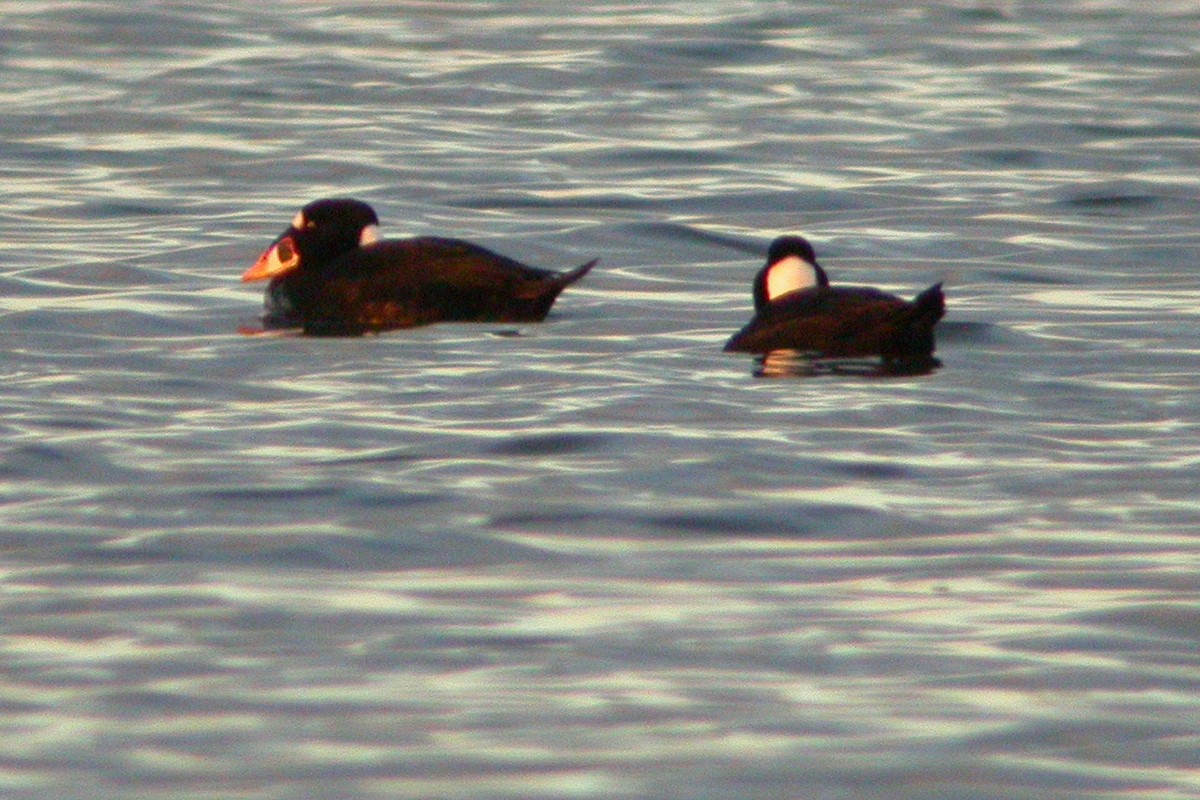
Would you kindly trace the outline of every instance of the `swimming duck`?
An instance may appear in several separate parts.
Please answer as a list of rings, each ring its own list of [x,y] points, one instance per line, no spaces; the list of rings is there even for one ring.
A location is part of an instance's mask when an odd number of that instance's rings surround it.
[[[397,240],[381,240],[376,212],[366,203],[355,199],[335,198],[313,201],[300,210],[287,228],[242,277],[242,281],[270,280],[266,294],[264,324],[268,327],[302,327],[306,334],[353,335],[448,321],[477,322],[541,322],[563,288],[583,277],[595,264],[595,260],[564,273],[530,267],[477,245],[457,239],[426,237]]]
[[[944,297],[940,283],[929,287],[910,302],[877,289],[865,287],[831,287],[827,275],[817,261],[812,245],[800,236],[782,236],[770,245],[766,264],[758,273],[752,286],[756,316],[724,345],[726,351],[761,353],[790,349],[830,358],[881,357],[886,363],[930,360],[935,347],[933,329],[944,313]]]

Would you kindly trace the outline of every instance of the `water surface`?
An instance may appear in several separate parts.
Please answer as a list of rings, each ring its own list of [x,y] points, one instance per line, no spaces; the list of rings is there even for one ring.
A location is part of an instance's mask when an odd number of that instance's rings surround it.
[[[252,3],[82,3],[0,1],[0,334],[4,342],[0,455],[0,794],[15,798],[507,798],[1171,798],[1197,795],[1200,412],[1196,399],[1200,18],[1191,3],[703,3]],[[239,336],[261,311],[261,289],[236,280],[304,202],[326,195],[360,196],[378,208],[386,234],[453,234],[545,268],[603,260],[542,325],[445,325],[356,339]],[[834,282],[872,284],[907,296],[944,280],[950,305],[932,374],[889,378],[830,368],[765,378],[753,359],[720,352],[750,315],[750,283],[771,238],[785,231],[809,236]]]

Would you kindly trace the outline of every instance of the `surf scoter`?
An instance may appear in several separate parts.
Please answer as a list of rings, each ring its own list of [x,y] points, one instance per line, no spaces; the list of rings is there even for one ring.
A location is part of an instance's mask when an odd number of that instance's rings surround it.
[[[305,333],[323,335],[354,335],[446,321],[477,322],[531,322],[543,320],[562,289],[586,275],[596,260],[564,273],[533,268],[463,240],[433,237],[392,240],[379,239],[377,213],[367,204],[355,199],[336,198],[313,201],[300,210],[289,227],[242,277],[243,282],[270,279],[265,298],[265,327],[302,327]]]
[[[797,350],[825,358],[881,357],[885,363],[931,360],[935,345],[933,329],[944,313],[945,302],[940,282],[925,290],[911,302],[871,287],[831,287],[810,243],[800,236],[783,236],[771,243],[766,264],[755,277],[753,292],[756,316],[726,343],[724,350],[765,354],[777,350]]]

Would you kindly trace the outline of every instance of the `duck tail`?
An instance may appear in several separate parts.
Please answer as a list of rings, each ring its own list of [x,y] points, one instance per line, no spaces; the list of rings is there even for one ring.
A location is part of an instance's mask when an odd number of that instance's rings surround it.
[[[882,354],[886,363],[893,365],[900,364],[925,364],[929,362],[935,349],[933,328],[945,313],[945,301],[941,282],[921,292],[911,303],[906,315],[898,321],[894,337]]]
[[[599,259],[594,259],[574,269],[560,273],[555,278],[555,283],[564,288],[569,285],[583,278],[599,261]]]
[[[915,328],[924,328],[931,329],[943,316],[945,312],[945,300],[941,283],[937,283],[920,293],[912,302],[913,307],[910,317],[910,325]]]

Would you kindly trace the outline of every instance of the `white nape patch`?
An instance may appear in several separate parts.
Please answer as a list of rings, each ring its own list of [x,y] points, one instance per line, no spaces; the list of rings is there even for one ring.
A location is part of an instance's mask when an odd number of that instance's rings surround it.
[[[363,228],[360,235],[359,246],[366,246],[374,243],[380,240],[380,235],[378,225],[371,224]]]
[[[790,255],[773,264],[768,271],[766,284],[766,292],[768,301],[772,301],[787,293],[812,288],[818,286],[818,280],[816,271],[812,265],[799,256],[795,255]]]
[[[307,223],[303,210],[300,210],[291,222],[292,227],[297,230],[302,230],[306,227]]]

